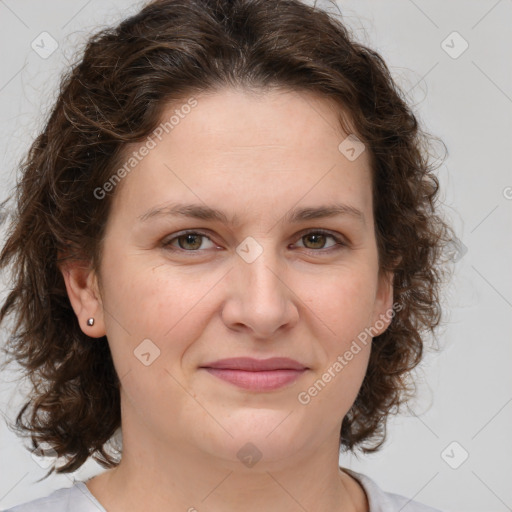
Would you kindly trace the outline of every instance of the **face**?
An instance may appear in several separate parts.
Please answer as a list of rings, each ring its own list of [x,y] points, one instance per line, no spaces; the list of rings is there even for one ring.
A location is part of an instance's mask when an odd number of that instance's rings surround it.
[[[150,151],[141,150],[145,142],[132,147],[127,155],[147,153],[123,179],[116,190],[103,245],[100,298],[97,310],[78,313],[97,317],[93,335],[106,334],[121,383],[123,434],[139,431],[160,446],[174,446],[235,463],[244,451],[258,450],[267,463],[278,463],[296,454],[313,452],[328,439],[337,441],[341,423],[356,397],[367,367],[372,342],[362,343],[360,334],[377,322],[382,333],[389,323],[378,320],[392,307],[392,287],[379,273],[372,204],[370,161],[366,149],[355,160],[338,148],[348,134],[342,133],[332,104],[310,94],[286,91],[258,93],[228,89],[169,106],[161,120],[169,120],[178,109],[172,128],[153,138]],[[246,361],[215,363],[230,358],[272,359],[285,357],[296,362],[273,360],[274,366],[248,367]],[[324,207],[340,207],[337,214],[325,215]]]

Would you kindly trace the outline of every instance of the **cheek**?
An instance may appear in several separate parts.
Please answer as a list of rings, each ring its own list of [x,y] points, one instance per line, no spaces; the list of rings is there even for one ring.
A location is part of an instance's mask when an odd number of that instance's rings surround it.
[[[116,317],[130,333],[146,336],[150,335],[160,338],[174,328],[199,300],[208,284],[208,279],[200,279],[187,274],[187,270],[182,268],[176,268],[171,271],[166,271],[166,262],[158,261],[153,264],[150,257],[143,254],[122,258],[115,264],[115,258],[105,259],[105,286],[107,290],[105,307],[112,309],[117,313]]]
[[[139,372],[143,363],[150,363],[151,372],[145,372],[140,378],[147,379],[150,387],[153,379],[161,382],[161,377],[170,378],[165,370],[175,373],[180,364],[183,355],[194,341],[198,339],[211,312],[211,305],[207,299],[208,291],[219,281],[217,277],[199,279],[179,270],[167,273],[163,265],[150,266],[146,265],[137,265],[137,260],[129,262],[128,257],[123,263],[119,263],[112,272],[105,274],[105,288],[107,292],[104,298],[105,319],[107,335],[118,375],[122,376],[133,370]]]
[[[371,278],[374,274],[373,270],[368,269],[359,272],[350,267],[338,272],[333,272],[314,281],[307,282],[303,277],[301,288],[296,291],[299,296],[306,297],[305,303],[314,315],[318,322],[324,324],[329,334],[327,338],[334,346],[345,343],[357,335],[368,326],[372,316],[374,306],[376,289],[376,282]]]
[[[352,355],[350,360],[346,359],[343,351],[325,367],[323,371],[313,377],[307,385],[300,389],[297,395],[297,402],[312,425],[316,426],[315,430],[316,434],[320,428],[326,431],[339,428],[340,423],[353,405],[365,376],[370,352],[370,344],[362,347],[358,353]]]
[[[311,411],[318,410],[323,415],[324,407],[328,408],[334,404],[341,411],[348,411],[356,397],[366,372],[371,349],[371,337],[364,331],[369,327],[373,311],[375,292],[375,282],[369,277],[373,274],[368,270],[364,272],[354,272],[353,268],[334,273],[325,282],[317,281],[319,285],[316,292],[309,291],[307,303],[313,314],[307,313],[313,324],[309,330],[318,349],[317,354],[321,363],[308,385],[312,386],[302,390],[307,394],[306,400],[311,399],[315,404]],[[306,294],[306,287],[302,292]]]
[[[373,311],[375,284],[363,274],[340,274],[326,285],[320,287],[318,293],[309,293],[308,304],[315,313],[309,317],[316,323],[311,330],[314,344],[318,347],[317,354],[321,363],[308,381],[299,391],[297,396],[298,402],[313,423],[321,421],[325,429],[334,428],[354,403],[366,373],[371,350],[371,338],[365,331],[370,325],[371,315]]]
[[[148,267],[135,269],[125,263],[119,265],[106,281],[108,293],[105,305],[107,334],[116,371],[121,381],[122,390],[132,409],[138,411],[142,418],[154,424],[171,424],[171,419],[184,413],[196,403],[181,388],[185,384],[181,368],[183,355],[200,336],[204,326],[201,321],[205,314],[204,307],[200,300],[205,294],[204,285],[199,282],[193,286],[188,286],[192,280],[176,274],[163,273],[161,268]]]

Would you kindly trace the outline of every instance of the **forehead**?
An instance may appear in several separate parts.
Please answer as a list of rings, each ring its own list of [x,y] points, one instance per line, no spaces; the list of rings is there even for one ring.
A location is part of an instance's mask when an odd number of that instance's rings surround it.
[[[174,132],[174,139],[177,144],[193,131],[196,137],[201,138],[202,146],[218,149],[255,149],[258,145],[270,147],[284,144],[297,150],[301,147],[305,149],[335,143],[344,139],[348,134],[342,130],[338,118],[342,114],[349,124],[349,116],[332,100],[307,91],[294,91],[287,89],[252,90],[246,89],[225,88],[220,90],[208,91],[194,97],[197,106],[190,109],[186,106],[192,101],[190,97],[168,104],[161,112],[161,127],[170,121],[173,126],[168,131]]]
[[[231,214],[238,218],[238,212],[260,211],[265,208],[289,207],[298,202],[308,205],[342,202],[371,213],[371,172],[368,152],[362,149],[355,159],[347,158],[346,147],[348,134],[343,132],[339,123],[340,110],[332,102],[309,93],[278,90],[260,92],[226,89],[183,99],[168,105],[162,112],[160,124],[152,135],[155,144],[125,180],[123,187],[129,189],[122,195],[134,211],[139,211],[150,203],[156,205],[186,197],[189,202],[202,202],[213,208],[219,209],[229,204],[232,208]],[[127,155],[143,147],[145,143],[132,145]]]

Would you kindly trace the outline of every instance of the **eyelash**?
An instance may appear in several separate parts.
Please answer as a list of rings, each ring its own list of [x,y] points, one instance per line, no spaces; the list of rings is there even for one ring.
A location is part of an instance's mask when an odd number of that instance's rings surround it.
[[[311,234],[317,234],[332,238],[336,244],[326,249],[306,249],[307,252],[316,254],[321,253],[328,254],[334,251],[339,251],[348,246],[348,244],[341,238],[328,231],[321,229],[313,229],[301,234],[299,240]],[[202,249],[189,250],[178,248],[171,246],[172,242],[188,235],[198,235],[212,241],[210,237],[204,232],[192,230],[188,230],[177,234],[171,238],[164,241],[162,245],[165,249],[172,252],[191,253],[199,253],[208,249],[200,250]]]

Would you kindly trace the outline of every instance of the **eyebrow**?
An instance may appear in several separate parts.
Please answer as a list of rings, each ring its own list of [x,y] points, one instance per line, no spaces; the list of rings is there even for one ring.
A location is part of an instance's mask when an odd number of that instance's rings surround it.
[[[231,226],[237,226],[240,222],[239,217],[236,215],[230,218],[222,211],[205,205],[197,204],[172,203],[164,206],[156,207],[150,209],[138,217],[142,223],[154,217],[167,216],[184,217],[212,221],[218,221]],[[294,223],[310,220],[336,217],[337,216],[349,216],[354,218],[366,225],[366,221],[363,212],[351,205],[337,203],[315,207],[307,207],[291,210],[284,218],[285,222]]]

